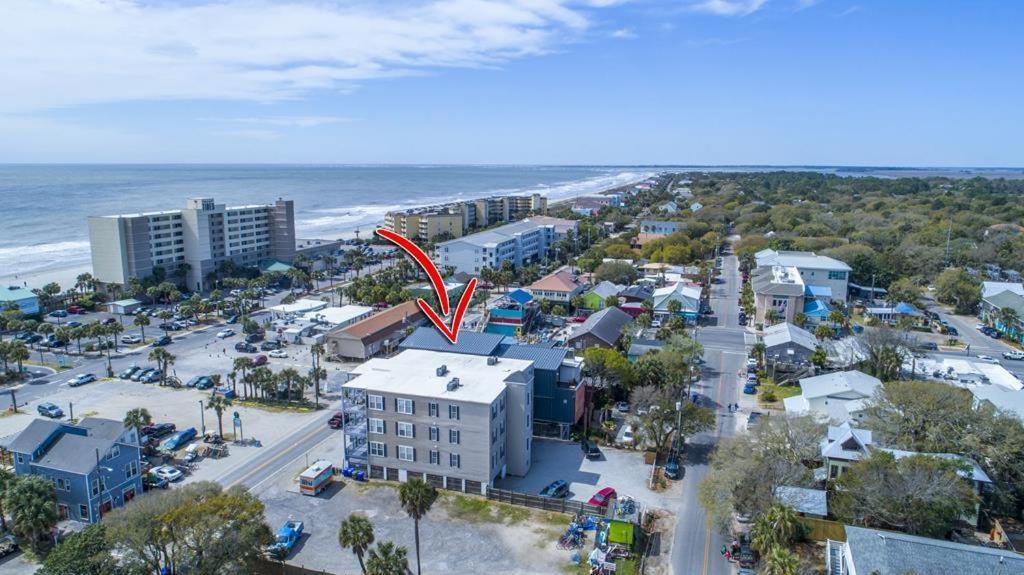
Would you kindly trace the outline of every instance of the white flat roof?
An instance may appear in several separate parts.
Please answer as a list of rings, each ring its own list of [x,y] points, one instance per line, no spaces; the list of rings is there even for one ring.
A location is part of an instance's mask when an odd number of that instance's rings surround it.
[[[487,365],[488,356],[480,356],[410,349],[390,358],[373,358],[350,372],[357,377],[346,383],[343,387],[390,394],[445,399],[464,402],[491,404],[506,387],[506,381],[516,373],[526,370],[532,365],[532,361],[502,358],[494,365]],[[449,392],[447,386],[454,377],[459,379],[459,387]],[[444,364],[448,369],[445,375],[437,376],[436,369]]]
[[[318,310],[308,312],[303,315],[303,319],[307,321],[320,321],[336,325],[344,324],[366,316],[373,312],[373,307],[354,305],[346,305],[339,307],[328,307]]]
[[[308,299],[299,299],[290,304],[282,304],[270,307],[269,310],[274,312],[286,314],[293,313],[302,313],[319,310],[328,307],[328,302],[320,300]]]

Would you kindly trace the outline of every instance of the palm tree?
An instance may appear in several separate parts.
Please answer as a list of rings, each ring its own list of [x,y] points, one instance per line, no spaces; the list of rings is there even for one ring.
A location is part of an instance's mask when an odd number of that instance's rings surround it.
[[[778,311],[774,309],[769,309],[765,311],[765,321],[766,325],[772,325],[781,317]]]
[[[834,328],[838,328],[839,326],[844,325],[846,321],[846,317],[842,312],[837,309],[833,309],[827,316],[827,320],[832,323]]]
[[[823,324],[819,324],[815,330],[814,335],[818,340],[822,340],[830,338],[833,336],[833,332],[831,328]]]
[[[417,563],[417,575],[421,574],[420,555],[419,521],[429,510],[436,500],[438,495],[435,488],[421,479],[413,478],[400,486],[399,495],[401,506],[414,521],[414,528]]]
[[[161,371],[161,384],[165,383],[167,372],[167,368],[174,363],[176,357],[162,347],[158,347],[151,350],[148,356],[149,361],[153,361],[157,364],[157,368]]]
[[[14,340],[7,345],[11,346],[7,349],[6,358],[7,361],[17,362],[18,373],[22,373],[23,369],[22,365],[24,360],[30,359],[30,352],[26,345],[22,341]]]
[[[291,400],[291,393],[293,385],[297,383],[301,376],[298,371],[292,368],[286,368],[277,374],[277,380],[286,387],[286,402]]]
[[[773,547],[765,558],[765,575],[797,575],[799,568],[799,560],[798,556],[788,549],[781,547]]]
[[[763,554],[767,554],[774,548],[788,546],[795,538],[800,529],[800,525],[798,517],[792,508],[782,504],[776,503],[757,517],[751,530],[751,541],[753,548]]]
[[[248,357],[235,357],[233,364],[233,369],[236,371],[241,371],[243,383],[248,383],[249,379],[247,374],[249,369],[253,368],[253,361]],[[248,390],[246,390],[246,396],[248,399],[249,395]],[[234,379],[233,382],[233,391],[237,393],[234,386]]]
[[[350,549],[357,557],[362,573],[366,575],[366,568],[363,560],[363,556],[375,540],[372,524],[368,518],[362,515],[350,514],[341,524],[338,535],[340,547]]]
[[[752,346],[751,350],[758,363],[758,366],[764,366],[764,357],[766,350],[766,348],[763,342],[758,342]]]
[[[165,310],[158,311],[157,317],[162,320],[161,326],[165,333],[165,335],[168,335],[168,331],[166,327],[168,321],[173,318],[173,313],[169,310]]]
[[[319,409],[320,382],[322,377],[326,378],[326,371],[320,366],[320,359],[325,352],[325,347],[320,343],[314,343],[310,348],[312,363],[312,368],[310,374],[314,386],[315,402],[315,408]]]
[[[219,434],[223,439],[223,431],[222,420],[224,411],[231,407],[232,402],[229,398],[216,394],[211,394],[206,406],[206,408],[215,411],[218,422],[218,430]]]
[[[11,514],[14,524],[15,533],[29,541],[34,551],[38,551],[41,536],[50,532],[57,524],[57,507],[56,494],[52,482],[39,476],[29,476],[18,477],[5,493],[4,505]]]
[[[1020,317],[1016,309],[1006,306],[999,309],[996,316],[1000,324],[1002,324],[1004,331],[1007,335],[1013,336],[1017,330],[1017,325],[1020,320]]]
[[[145,343],[145,327],[150,325],[151,323],[149,316],[143,313],[139,313],[134,316],[133,325],[140,328],[141,331],[142,343]]]
[[[367,575],[406,575],[408,568],[407,551],[405,547],[397,546],[392,541],[384,541],[369,550],[367,562]]]
[[[106,327],[106,333],[110,335],[113,340],[114,347],[114,351],[117,352],[118,350],[118,336],[125,331],[124,326],[120,323],[112,323]]]
[[[152,424],[153,419],[149,411],[145,408],[133,408],[127,412],[122,423],[126,426],[135,429],[137,434],[141,434],[141,427]]]

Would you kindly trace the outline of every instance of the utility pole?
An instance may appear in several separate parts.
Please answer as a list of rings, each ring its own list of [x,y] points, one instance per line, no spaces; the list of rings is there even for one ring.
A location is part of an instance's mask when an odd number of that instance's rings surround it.
[[[950,264],[950,248],[952,225],[952,221],[950,221],[949,226],[947,232],[946,251],[945,256],[945,261],[947,268]]]
[[[205,437],[205,424],[204,405],[203,400],[199,400],[201,420],[201,435]]]

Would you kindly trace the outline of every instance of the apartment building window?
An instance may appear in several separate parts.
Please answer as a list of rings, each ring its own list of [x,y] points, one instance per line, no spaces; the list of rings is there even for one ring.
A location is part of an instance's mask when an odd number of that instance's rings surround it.
[[[368,443],[369,455],[377,457],[386,457],[386,445],[382,442],[378,442],[372,441]]]
[[[386,434],[386,424],[384,420],[376,418],[370,418],[368,421],[369,432],[376,434]]]
[[[828,280],[843,280],[847,279],[847,272],[843,271],[828,271]]]
[[[430,417],[439,417],[439,404],[436,402],[428,402],[428,413]]]
[[[398,445],[398,459],[404,461],[415,462],[415,448],[410,446]]]
[[[117,457],[118,457],[120,453],[119,446],[115,444],[110,451],[107,456],[107,461],[112,460]]]
[[[497,404],[492,404],[491,407],[491,420],[496,419],[498,412],[498,408]]]
[[[457,468],[461,468],[461,459],[459,454],[454,454],[450,454],[450,467]]]
[[[100,491],[100,482],[99,478],[97,478],[92,480],[92,485],[91,489],[92,495],[98,495]]]
[[[430,450],[429,460],[430,464],[435,465],[439,465],[440,461],[439,452],[435,450]]]
[[[57,478],[56,483],[56,488],[60,490],[66,490],[66,481],[62,478]]]
[[[449,431],[449,442],[452,444],[460,444],[460,431],[453,429]]]
[[[383,396],[379,395],[368,395],[368,408],[372,410],[380,411],[384,411],[384,400]]]
[[[415,432],[413,423],[403,422],[397,422],[397,435],[400,437],[411,438],[415,438]]]
[[[85,504],[81,504],[79,510],[80,519],[88,521],[89,519],[89,512],[88,508]]]
[[[432,441],[439,441],[439,427],[429,427],[429,439]]]
[[[505,406],[505,397],[503,394],[500,398],[499,402],[500,406],[499,409],[504,412]]]
[[[497,430],[492,429],[491,434],[491,441],[492,445],[496,443],[497,441],[498,433],[497,435]]]
[[[401,398],[395,398],[395,410],[397,413],[406,414],[410,415],[414,413],[414,404],[413,400]]]
[[[126,467],[126,478],[132,478],[139,474],[138,463],[132,459]]]
[[[460,407],[456,405],[449,405],[449,419],[460,420]]]

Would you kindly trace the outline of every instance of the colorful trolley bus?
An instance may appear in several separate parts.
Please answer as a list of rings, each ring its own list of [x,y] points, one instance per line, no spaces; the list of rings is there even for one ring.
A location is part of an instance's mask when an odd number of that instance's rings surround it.
[[[317,495],[326,489],[329,485],[334,470],[333,465],[330,461],[324,460],[318,460],[312,464],[309,468],[302,472],[299,477],[300,483],[300,493],[304,495]]]

